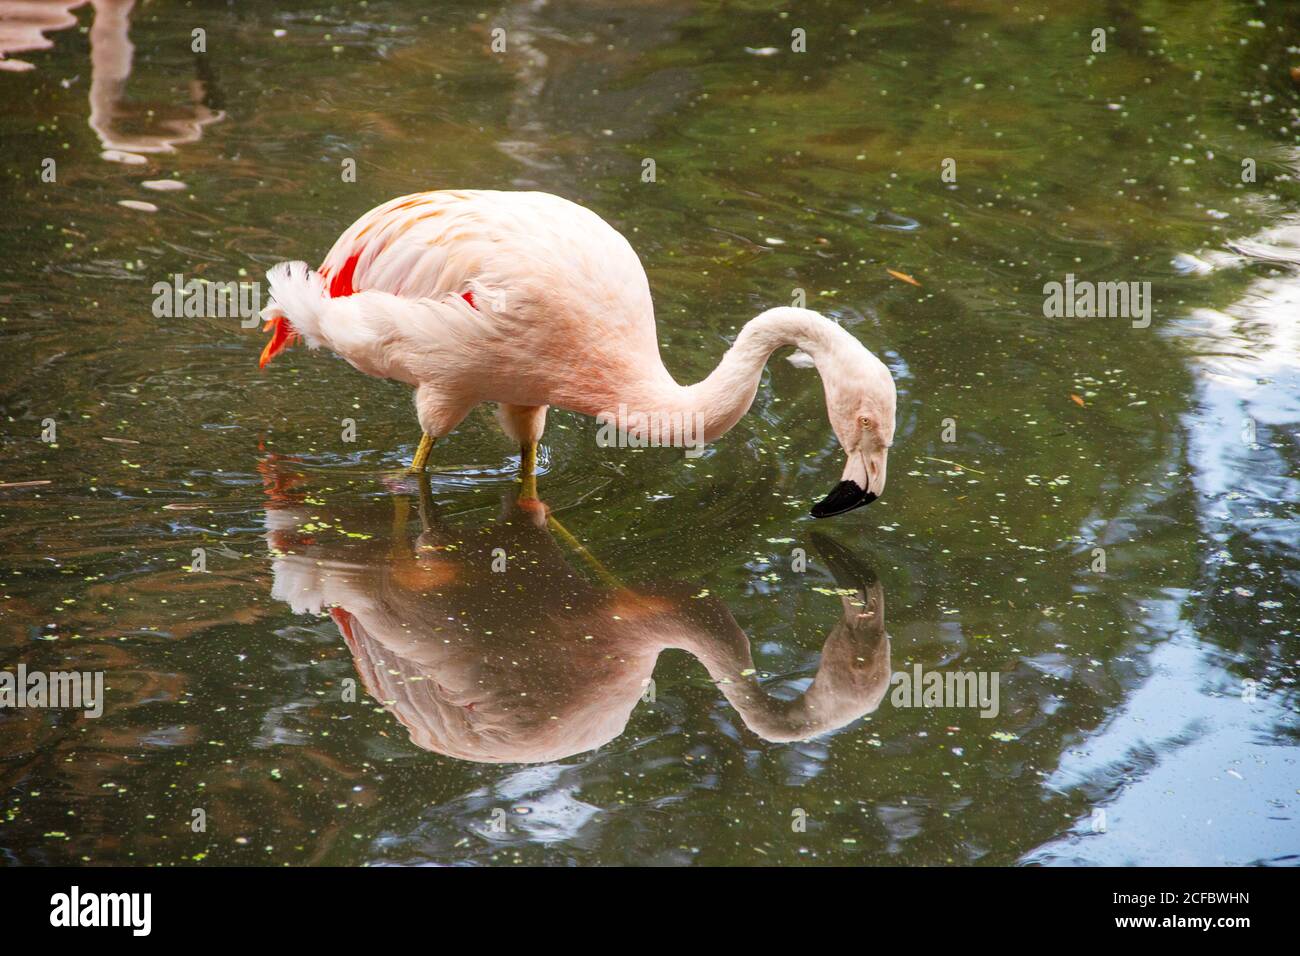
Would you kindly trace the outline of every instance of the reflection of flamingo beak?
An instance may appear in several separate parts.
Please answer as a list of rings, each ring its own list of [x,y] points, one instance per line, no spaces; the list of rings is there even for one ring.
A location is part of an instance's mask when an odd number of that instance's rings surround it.
[[[866,591],[878,584],[878,578],[873,568],[863,559],[833,539],[819,532],[811,532],[811,543],[830,571],[838,587]]]
[[[884,593],[881,583],[874,570],[866,560],[820,532],[811,532],[811,543],[831,573],[838,587],[855,592],[852,596],[842,597],[846,622],[855,628],[864,627],[863,636],[884,635]]]

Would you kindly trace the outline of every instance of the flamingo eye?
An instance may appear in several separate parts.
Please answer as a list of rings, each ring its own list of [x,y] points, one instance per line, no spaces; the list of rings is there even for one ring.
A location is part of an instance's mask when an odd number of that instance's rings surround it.
[[[859,423],[864,427],[869,427],[871,424],[871,419],[866,416],[860,416],[858,419]]]

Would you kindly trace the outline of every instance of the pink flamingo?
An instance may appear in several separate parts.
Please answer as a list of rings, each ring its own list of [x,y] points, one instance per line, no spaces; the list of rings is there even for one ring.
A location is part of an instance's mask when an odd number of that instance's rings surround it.
[[[400,197],[367,212],[341,235],[316,273],[301,262],[280,263],[268,272],[272,302],[262,311],[272,335],[260,358],[263,366],[300,335],[311,349],[326,346],[364,373],[411,384],[423,434],[410,471],[423,472],[434,441],[450,433],[479,402],[497,402],[497,418],[505,433],[520,444],[525,497],[535,497],[536,450],[550,405],[597,417],[639,443],[694,448],[726,433],[752,405],[762,370],[775,349],[793,345],[792,364],[816,368],[822,378],[830,424],[848,458],[840,482],[811,512],[816,518],[840,514],[875,500],[884,489],[888,451],[895,431],[896,389],[887,367],[846,330],[813,310],[785,307],[769,309],[747,323],[711,375],[694,385],[680,386],[662,364],[647,276],[625,237],[588,209],[546,193],[448,190]]]

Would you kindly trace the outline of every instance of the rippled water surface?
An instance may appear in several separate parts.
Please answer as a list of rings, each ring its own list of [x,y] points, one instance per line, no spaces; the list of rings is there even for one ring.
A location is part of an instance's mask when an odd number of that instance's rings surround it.
[[[0,669],[103,671],[105,711],[0,709],[0,859],[10,863],[1294,864],[1300,855],[1296,672],[1300,661],[1300,188],[1299,9],[1280,3],[818,3],[788,11],[768,3],[258,4],[0,3],[0,346]],[[154,284],[172,277],[251,281],[285,257],[317,261],[357,215],[393,195],[447,186],[548,190],[590,206],[629,237],[650,275],[665,360],[680,381],[703,378],[750,316],[797,294],[847,327],[888,363],[900,388],[898,430],[885,496],[870,507],[820,523],[806,516],[842,468],[815,373],[773,362],[750,415],[694,462],[671,450],[598,448],[588,419],[551,412],[539,489],[572,540],[514,506],[516,452],[483,408],[436,450],[427,494],[399,474],[419,436],[407,388],[366,378],[327,354],[295,348],[259,372],[263,334],[232,317],[156,317]],[[1152,283],[1152,319],[1045,317],[1043,286],[1066,278]],[[999,675],[999,710],[897,706],[887,679],[917,667]]]

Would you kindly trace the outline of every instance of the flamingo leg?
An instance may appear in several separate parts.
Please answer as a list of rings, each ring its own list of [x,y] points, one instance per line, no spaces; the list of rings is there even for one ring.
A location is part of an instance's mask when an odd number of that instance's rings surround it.
[[[419,516],[423,533],[429,533],[434,528],[435,509],[429,477],[427,473],[423,472],[418,476],[419,498]]]
[[[408,470],[408,474],[420,474],[424,473],[433,444],[433,439],[426,433],[422,433],[422,437],[414,457],[411,465]]]
[[[576,552],[587,563],[602,582],[614,589],[622,589],[623,585],[570,531],[543,506],[548,527]],[[521,487],[519,500],[538,503],[536,473],[538,442],[523,441],[521,445],[520,466],[520,475]]]
[[[620,580],[605,568],[603,564],[571,533],[553,515],[547,515],[547,526],[586,561],[598,578],[606,585],[615,590],[623,590],[624,586]]]
[[[520,499],[537,499],[536,467],[537,459],[537,442],[525,442],[521,444],[520,467],[520,478],[522,486],[520,493]]]
[[[393,556],[400,556],[405,552],[408,545],[407,536],[407,526],[409,519],[410,502],[406,495],[399,495],[394,498],[394,510],[391,535],[390,551]]]

